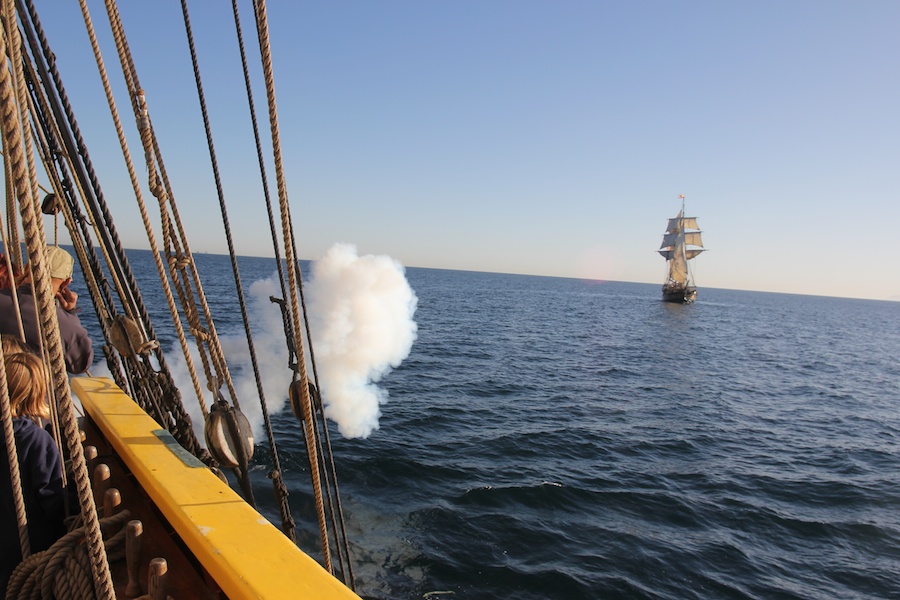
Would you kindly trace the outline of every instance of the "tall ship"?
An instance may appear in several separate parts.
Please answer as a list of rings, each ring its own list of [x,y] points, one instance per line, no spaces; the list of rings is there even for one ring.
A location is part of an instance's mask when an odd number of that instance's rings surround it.
[[[669,219],[662,243],[658,252],[667,260],[667,277],[662,288],[663,300],[667,302],[689,304],[695,301],[698,294],[689,262],[704,251],[702,240],[696,217],[686,217],[684,207],[684,194],[678,197],[682,202],[682,207],[677,216]]]

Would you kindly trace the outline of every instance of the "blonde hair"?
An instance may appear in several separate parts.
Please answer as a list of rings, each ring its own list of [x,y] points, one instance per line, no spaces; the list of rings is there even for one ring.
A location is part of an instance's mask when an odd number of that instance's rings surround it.
[[[21,352],[12,354],[4,354],[5,367],[11,412],[13,417],[25,416],[46,418],[50,417],[49,406],[46,399],[47,389],[42,361],[34,354],[30,352]]]
[[[17,336],[12,334],[2,334],[0,337],[0,346],[4,355],[7,356],[23,352],[27,353],[31,353],[32,349]]]

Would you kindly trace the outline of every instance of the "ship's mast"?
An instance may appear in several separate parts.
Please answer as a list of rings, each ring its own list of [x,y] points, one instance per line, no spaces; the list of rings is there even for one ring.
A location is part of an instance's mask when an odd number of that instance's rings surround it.
[[[692,276],[690,262],[687,256],[685,236],[685,195],[680,193],[679,197],[682,202],[682,208],[680,212],[679,227],[679,237],[681,241],[680,247],[677,249],[681,252],[681,257],[684,262],[686,275],[685,285],[689,287],[692,283]]]

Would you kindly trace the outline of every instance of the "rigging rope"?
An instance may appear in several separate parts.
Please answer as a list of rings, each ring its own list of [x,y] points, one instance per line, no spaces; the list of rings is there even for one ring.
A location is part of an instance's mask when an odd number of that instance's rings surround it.
[[[317,377],[303,290],[302,274],[297,256],[295,239],[284,173],[274,87],[274,74],[269,37],[267,10],[265,0],[254,0],[254,13],[265,85],[280,211],[290,296],[290,312],[284,311],[286,325],[293,337],[288,347],[296,352],[295,379],[292,390],[299,388],[299,401],[302,414],[313,489],[326,569],[334,573],[329,541],[322,487],[324,482],[338,549],[338,560],[344,573],[345,582],[351,589],[355,587],[339,495],[333,461],[327,466],[325,455],[331,453],[327,424],[319,401],[311,394],[299,324],[305,322],[311,362],[316,382]],[[277,240],[270,210],[270,226],[277,255]],[[256,123],[249,83],[247,85],[255,131]],[[316,416],[321,416],[325,447]],[[259,153],[259,135],[255,134]],[[237,10],[233,0],[234,8],[237,22]],[[281,278],[284,293],[283,277]]]
[[[48,45],[32,2],[19,0],[22,13],[22,22],[32,50],[32,58],[40,73],[40,83],[33,82],[32,87],[44,85],[50,105],[43,118],[54,120],[58,126],[62,147],[55,146],[54,154],[66,156],[75,171],[77,187],[93,217],[98,237],[107,257],[110,271],[129,283],[119,298],[127,311],[137,311],[150,340],[155,340],[154,333],[114,226],[57,70],[54,56]],[[144,381],[154,385],[142,389],[134,388],[125,381],[118,362],[110,352],[106,352],[111,371],[123,389],[131,387],[135,399],[176,437],[181,445],[209,464],[215,465],[208,454],[198,444],[180,400],[180,395],[167,369],[164,357],[152,341],[141,346],[142,356],[124,369],[130,373],[145,373]],[[109,320],[116,321],[116,307],[110,299],[105,304],[98,304],[96,295],[91,296],[106,337],[108,330],[104,325]],[[66,202],[74,215],[79,214],[77,201],[64,173],[61,178]],[[90,264],[81,263],[83,273],[94,273],[105,289],[106,280],[95,256],[92,252]],[[150,363],[147,352],[155,350],[159,373]],[[88,233],[82,230],[82,237],[87,248],[92,248]]]
[[[196,344],[207,379],[209,389],[218,399],[217,404],[226,403],[220,392],[223,384],[227,387],[233,404],[237,408],[239,403],[195,264],[190,251],[152,125],[145,95],[139,83],[115,0],[106,0],[107,11],[132,103],[132,107],[139,124],[139,130],[149,176],[149,188],[158,201],[166,255],[170,275]],[[237,451],[240,470],[237,474],[246,499],[251,505],[254,501],[243,454],[243,443],[237,440],[234,433],[241,429],[230,419],[227,424],[232,432],[233,448]],[[175,325],[204,416],[208,414],[193,368],[193,362],[180,324]],[[175,310],[172,314],[173,322],[181,318]]]
[[[265,396],[256,353],[239,269],[218,166],[207,107],[206,103],[186,0],[182,0],[181,5],[190,52],[195,80],[215,182],[222,220],[225,231],[231,265],[243,323],[262,413],[264,417],[267,435],[276,473],[280,473],[277,450],[271,430]],[[282,513],[282,525],[293,524],[289,514]],[[279,495],[280,474],[272,480],[278,497]],[[245,472],[247,458],[244,454],[240,452],[241,468]],[[291,540],[295,541],[293,526],[284,531]],[[235,407],[239,409],[238,398],[234,398]],[[280,509],[287,505],[280,503]],[[286,488],[282,491],[286,494]]]
[[[2,416],[3,433],[8,461],[15,512],[21,550],[23,558],[27,558],[30,554],[30,542],[27,529],[27,518],[21,484],[21,477],[19,467],[18,455],[15,442],[14,431],[6,373],[5,359],[4,352],[0,349],[0,416]]]
[[[300,323],[299,305],[297,296],[298,282],[298,266],[291,244],[286,242],[292,238],[292,229],[285,177],[283,167],[274,86],[274,79],[265,2],[261,0],[254,0],[255,16],[268,105],[268,111],[282,226],[282,238],[285,242],[285,255],[291,300],[291,313],[294,323]],[[322,492],[322,483],[318,465],[318,455],[308,381],[302,341],[298,337],[298,328],[294,327],[294,342],[298,358],[297,365],[300,384],[300,397],[304,417],[306,446],[311,467],[310,471],[315,501],[324,561],[326,570],[334,572],[331,557]]]
[[[215,462],[198,443],[166,364],[101,192],[31,0],[17,0],[37,70],[27,60],[24,78],[30,85],[31,99],[22,90],[19,107],[30,106],[39,152],[48,169],[54,193],[68,229],[107,343],[124,335],[124,346],[113,342],[103,347],[109,367],[118,384],[170,431],[182,445],[213,467]],[[223,403],[222,388],[226,388],[236,409],[239,403],[174,200],[143,91],[139,83],[115,0],[106,0],[106,8],[139,130],[152,194],[158,199],[162,227],[165,262],[157,248],[85,1],[79,0],[85,23],[165,295],[202,412],[208,412],[171,287],[174,287],[200,354],[209,389]],[[333,457],[321,400],[308,378],[302,336],[310,337],[302,279],[284,177],[278,128],[265,0],[254,0],[254,12],[266,85],[287,275],[282,268],[236,2],[232,0],[260,166],[283,297],[290,293],[290,311],[284,311],[289,348],[297,354],[292,368],[299,391],[303,425],[326,569],[334,573],[326,520],[330,518],[334,528],[340,566],[351,589],[353,578]],[[262,387],[214,151],[186,3],[181,0],[231,260],[274,466],[271,476],[282,513],[282,529],[293,539],[294,526]],[[103,268],[90,240],[90,228],[98,238],[108,272]],[[37,176],[31,155],[31,196],[37,207]],[[319,381],[311,344],[309,354],[314,382]],[[248,503],[253,501],[249,481],[242,481]],[[118,295],[123,316],[113,300],[113,289]],[[90,220],[80,210],[82,200],[87,208]],[[241,472],[247,474],[246,460],[241,460]],[[60,403],[71,403],[71,398],[64,394]],[[14,188],[7,186],[8,205]],[[151,355],[158,360],[158,369],[151,364]],[[28,123],[24,107],[20,119]]]
[[[286,297],[285,283],[281,257],[277,242],[277,235],[266,173],[265,164],[254,103],[238,7],[236,0],[232,0],[236,34],[241,57],[242,67],[257,155],[270,230],[273,240],[273,247],[279,282],[282,292],[282,298]],[[282,529],[291,539],[295,541],[295,523],[290,513],[287,487],[284,481],[279,455],[277,451],[268,410],[263,401],[263,416],[267,440],[272,451],[273,468],[269,475],[272,480],[282,520]],[[252,348],[252,341],[250,341],[254,365],[254,371],[256,374],[256,360]]]
[[[150,118],[145,95],[140,87],[115,0],[107,0],[107,12],[115,37],[120,60],[129,88],[135,115],[138,120],[140,133],[150,180],[151,193],[158,199],[169,272],[195,341],[207,379],[209,390],[219,399],[216,405],[225,402],[221,392],[222,384],[226,385],[235,408],[239,408],[239,403],[202,287],[183,229]],[[247,502],[255,506],[248,470],[248,460],[243,444],[237,440],[240,429],[232,420],[233,414],[229,412],[228,425],[238,459],[236,473]],[[179,324],[178,335],[204,416],[209,416],[193,370],[193,364],[182,329]],[[180,319],[176,310],[172,315],[173,321]],[[201,321],[201,312],[206,324]]]
[[[61,404],[60,408],[67,441],[75,470],[75,479],[82,511],[85,516],[90,566],[98,597],[113,598],[112,581],[102,542],[96,511],[87,476],[87,470],[79,438],[67,380],[56,314],[56,308],[45,263],[43,224],[36,216],[37,196],[36,169],[33,162],[33,151],[29,140],[27,127],[22,127],[19,118],[27,123],[27,116],[15,114],[17,105],[22,111],[27,104],[22,67],[21,42],[13,0],[4,0],[2,7],[5,34],[0,37],[0,56],[10,56],[10,69],[0,67],[0,122],[7,158],[11,163],[11,173],[25,233],[30,266],[35,284],[35,307],[45,336],[56,395]]]

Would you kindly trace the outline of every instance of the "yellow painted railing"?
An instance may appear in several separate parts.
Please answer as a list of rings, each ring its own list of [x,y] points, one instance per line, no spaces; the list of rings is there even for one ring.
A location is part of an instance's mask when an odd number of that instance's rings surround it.
[[[105,378],[77,377],[71,379],[72,388],[88,414],[161,512],[206,570],[231,600],[308,598],[313,599],[360,599],[357,595],[297,547],[273,525],[196,459],[188,453],[111,380]]]

